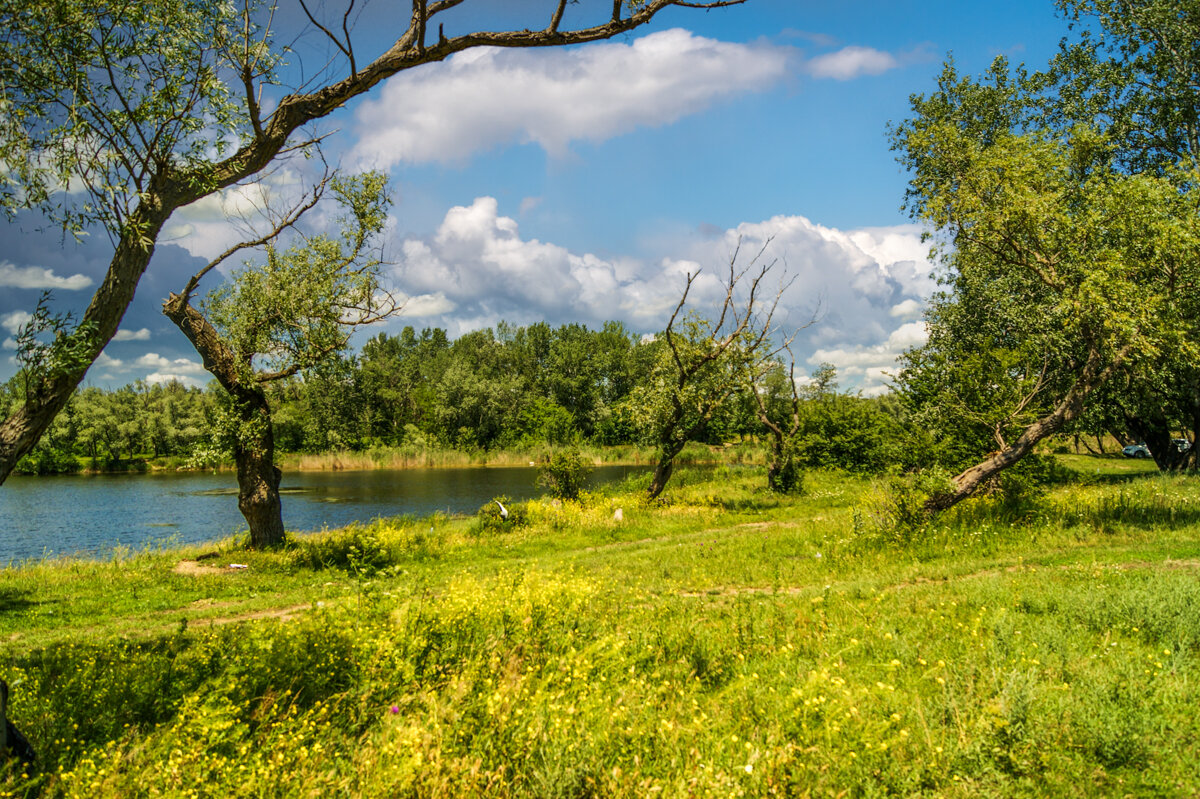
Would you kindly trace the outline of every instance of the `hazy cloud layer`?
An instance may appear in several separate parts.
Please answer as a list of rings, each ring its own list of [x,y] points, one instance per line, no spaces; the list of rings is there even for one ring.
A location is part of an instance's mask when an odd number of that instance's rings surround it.
[[[352,159],[381,169],[403,162],[460,162],[481,151],[512,143],[537,143],[554,156],[563,155],[572,140],[601,141],[641,126],[659,126],[704,109],[727,96],[764,89],[786,76],[791,50],[770,45],[728,43],[697,36],[686,30],[672,29],[639,38],[630,43],[608,42],[572,49],[528,50],[481,48],[391,78],[374,99],[365,100],[357,112],[357,139]]]
[[[671,252],[656,258],[604,258],[521,236],[517,221],[500,213],[497,200],[483,196],[470,205],[451,208],[432,237],[402,241],[391,249],[401,254],[390,278],[410,300],[404,314],[391,325],[442,326],[454,336],[504,320],[520,324],[543,320],[556,324],[578,321],[595,327],[612,318],[624,322],[637,332],[660,330],[678,300],[687,274],[701,269],[689,302],[702,313],[716,306],[724,295],[720,280],[740,242],[739,264],[746,264],[770,240],[762,260],[777,262],[771,282],[786,274],[794,279],[783,295],[777,320],[789,330],[808,324],[820,307],[818,320],[799,335],[797,353],[803,367],[830,360],[842,370],[843,385],[877,393],[886,384],[882,372],[892,369],[899,351],[920,341],[925,327],[918,320],[925,300],[935,288],[918,230],[910,226],[842,231],[817,225],[800,216],[780,216],[716,233],[703,231],[666,245]]]

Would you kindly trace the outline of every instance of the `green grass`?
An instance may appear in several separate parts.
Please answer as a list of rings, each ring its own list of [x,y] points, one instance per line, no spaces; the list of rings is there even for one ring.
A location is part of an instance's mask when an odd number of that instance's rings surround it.
[[[191,796],[622,796],[845,795],[849,796],[1190,795],[1200,791],[1200,723],[1192,709],[1200,698],[1200,489],[1194,477],[1160,477],[1117,460],[1066,456],[1075,477],[1022,504],[976,500],[927,526],[901,547],[873,534],[867,522],[880,487],[839,473],[809,473],[804,496],[784,499],[765,493],[762,469],[742,465],[679,473],[662,503],[646,504],[635,481],[570,503],[531,502],[523,506],[525,524],[497,529],[474,519],[387,520],[299,540],[286,551],[248,554],[234,546],[124,554],[107,562],[47,561],[0,571],[0,626],[5,676],[14,687],[11,715],[40,750],[40,766],[26,778],[9,773],[5,790],[52,796],[152,795]],[[210,553],[208,573],[177,574],[176,562]]]

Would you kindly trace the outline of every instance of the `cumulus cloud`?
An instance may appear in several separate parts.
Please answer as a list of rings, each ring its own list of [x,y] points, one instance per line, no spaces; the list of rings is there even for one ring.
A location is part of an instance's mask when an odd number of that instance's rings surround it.
[[[0,261],[0,286],[5,286],[22,289],[58,289],[71,291],[83,289],[93,284],[92,278],[82,274],[75,274],[68,277],[59,277],[53,270],[35,266],[19,267],[7,261]]]
[[[412,296],[401,294],[394,296],[398,304],[402,306],[402,315],[407,318],[418,318],[443,315],[453,311],[457,306],[454,302],[446,298],[445,294],[439,291],[435,293]]]
[[[145,376],[145,382],[152,384],[165,384],[176,382],[188,387],[203,387],[205,381],[199,380],[194,377],[184,374],[153,372]]]
[[[150,339],[150,333],[149,329],[144,327],[134,331],[124,329],[118,330],[112,340],[117,342],[130,341],[146,341]]]
[[[923,311],[922,304],[913,299],[909,299],[895,305],[891,308],[889,313],[892,317],[905,319],[909,319],[920,316]]]
[[[134,361],[135,367],[155,369],[155,373],[161,377],[163,373],[170,372],[167,377],[172,378],[179,375],[201,375],[208,374],[201,363],[184,358],[167,358],[155,352],[147,352]],[[153,375],[149,375],[145,378],[149,381]]]
[[[101,352],[93,364],[97,367],[102,368],[119,369],[125,364],[122,360],[111,357],[105,352]]]
[[[31,314],[25,311],[19,310],[0,315],[0,327],[15,336],[25,327],[32,318]]]
[[[728,43],[697,36],[686,30],[674,29],[646,35],[630,43],[608,42],[572,49],[535,50],[480,48],[457,54],[446,61],[392,77],[374,99],[365,100],[356,113],[358,141],[353,153],[357,160],[382,169],[403,162],[460,162],[478,152],[511,143],[536,143],[555,156],[564,154],[571,140],[601,141],[639,127],[664,125],[706,108],[726,96],[765,89],[786,75],[791,50],[771,45]]]
[[[801,360],[815,352],[840,368],[843,386],[877,392],[884,384],[883,372],[894,367],[895,356],[924,334],[919,317],[936,284],[928,277],[930,263],[909,257],[924,252],[918,229],[898,228],[843,231],[818,225],[801,216],[780,216],[726,230],[701,232],[662,244],[663,253],[650,258],[602,257],[522,236],[516,219],[502,215],[496,199],[486,196],[448,211],[436,232],[426,238],[409,238],[390,248],[400,255],[389,277],[408,302],[397,324],[407,324],[405,316],[446,328],[453,337],[503,319],[520,325],[543,320],[553,324],[580,322],[596,327],[613,318],[640,332],[660,331],[677,302],[688,274],[701,270],[689,296],[690,305],[703,313],[717,307],[725,295],[720,278],[740,243],[739,263],[743,265],[769,241],[764,258],[779,260],[774,273],[794,278],[782,296],[777,321],[790,331],[810,322],[819,304],[822,309],[818,323],[802,331],[795,348]]]
[[[850,45],[834,52],[811,58],[806,64],[806,71],[815,77],[846,81],[865,75],[877,75],[901,66],[900,60],[892,54],[869,47]]]
[[[162,234],[162,240],[179,245],[195,256],[210,260],[241,241],[254,240],[270,229],[273,223],[264,210],[272,206],[278,209],[287,208],[309,185],[300,173],[290,169],[281,169],[270,173],[260,180],[234,186],[208,195],[176,211]],[[241,262],[235,257],[225,267],[236,267]],[[319,216],[318,210],[310,213]]]
[[[818,349],[807,359],[807,363],[814,366],[823,363],[833,363],[847,383],[856,384],[867,396],[886,392],[888,376],[896,371],[895,361],[906,350],[924,344],[927,339],[927,330],[924,322],[909,322],[892,331],[882,343],[845,348]]]

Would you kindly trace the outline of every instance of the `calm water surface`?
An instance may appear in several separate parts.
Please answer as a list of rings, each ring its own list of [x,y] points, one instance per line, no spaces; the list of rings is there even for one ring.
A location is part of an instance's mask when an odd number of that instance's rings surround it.
[[[194,543],[221,538],[244,528],[244,521],[238,511],[235,474],[163,473],[46,477],[11,476],[0,488],[0,563],[61,554],[105,554],[120,545],[137,549],[165,542]],[[284,525],[290,530],[307,531],[401,514],[426,515],[436,512],[472,513],[493,497],[504,494],[519,500],[537,497],[536,468],[468,468],[285,473],[282,484]],[[644,467],[607,466],[594,469],[591,479],[593,486],[643,471]]]

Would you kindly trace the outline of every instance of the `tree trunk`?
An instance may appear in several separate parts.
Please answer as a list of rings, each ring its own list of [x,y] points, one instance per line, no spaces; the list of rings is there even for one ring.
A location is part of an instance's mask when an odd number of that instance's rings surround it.
[[[273,463],[274,445],[269,405],[263,392],[256,387],[252,390],[242,390],[235,394],[242,429],[234,453],[237,469],[239,492],[238,506],[248,525],[251,548],[261,548],[275,546],[283,542],[285,535],[281,512],[281,501],[279,491],[281,472]]]
[[[955,476],[952,480],[953,487],[950,491],[930,496],[923,505],[927,512],[934,513],[945,510],[971,496],[992,479],[1033,451],[1036,444],[1078,417],[1082,413],[1086,397],[1106,382],[1123,362],[1127,352],[1127,348],[1116,355],[1107,367],[1100,369],[1100,353],[1092,351],[1079,377],[1058,406],[1050,413],[1030,425],[1013,444]]]
[[[272,547],[283,542],[285,533],[282,521],[279,489],[281,473],[273,464],[274,444],[269,404],[263,391],[257,384],[244,385],[245,370],[240,370],[235,354],[221,338],[215,328],[197,311],[189,305],[185,295],[171,294],[163,306],[163,313],[179,327],[201,356],[206,370],[213,374],[233,398],[237,408],[240,426],[234,451],[239,485],[239,508],[248,524],[251,548]]]
[[[74,369],[46,375],[30,375],[32,385],[22,406],[0,424],[0,485],[4,482],[19,460],[34,447],[57,415],[67,404],[93,362],[115,334],[126,309],[133,298],[135,288],[154,251],[153,244],[162,226],[178,203],[173,200],[164,200],[162,194],[148,192],[128,221],[103,281],[81,319],[79,329],[92,329],[92,339],[86,349],[85,364]]]
[[[1185,470],[1190,458],[1190,453],[1180,452],[1174,443],[1170,425],[1165,416],[1158,414],[1152,418],[1142,417],[1127,417],[1127,427],[1138,439],[1146,444],[1159,470],[1168,472]]]
[[[679,450],[677,450],[671,454],[661,456],[655,467],[648,493],[648,497],[652,500],[657,498],[663,491],[673,472],[674,466],[673,461]]]
[[[660,445],[660,455],[659,460],[655,467],[648,493],[648,498],[652,500],[657,498],[665,488],[674,470],[674,461],[686,444],[685,440]]]

